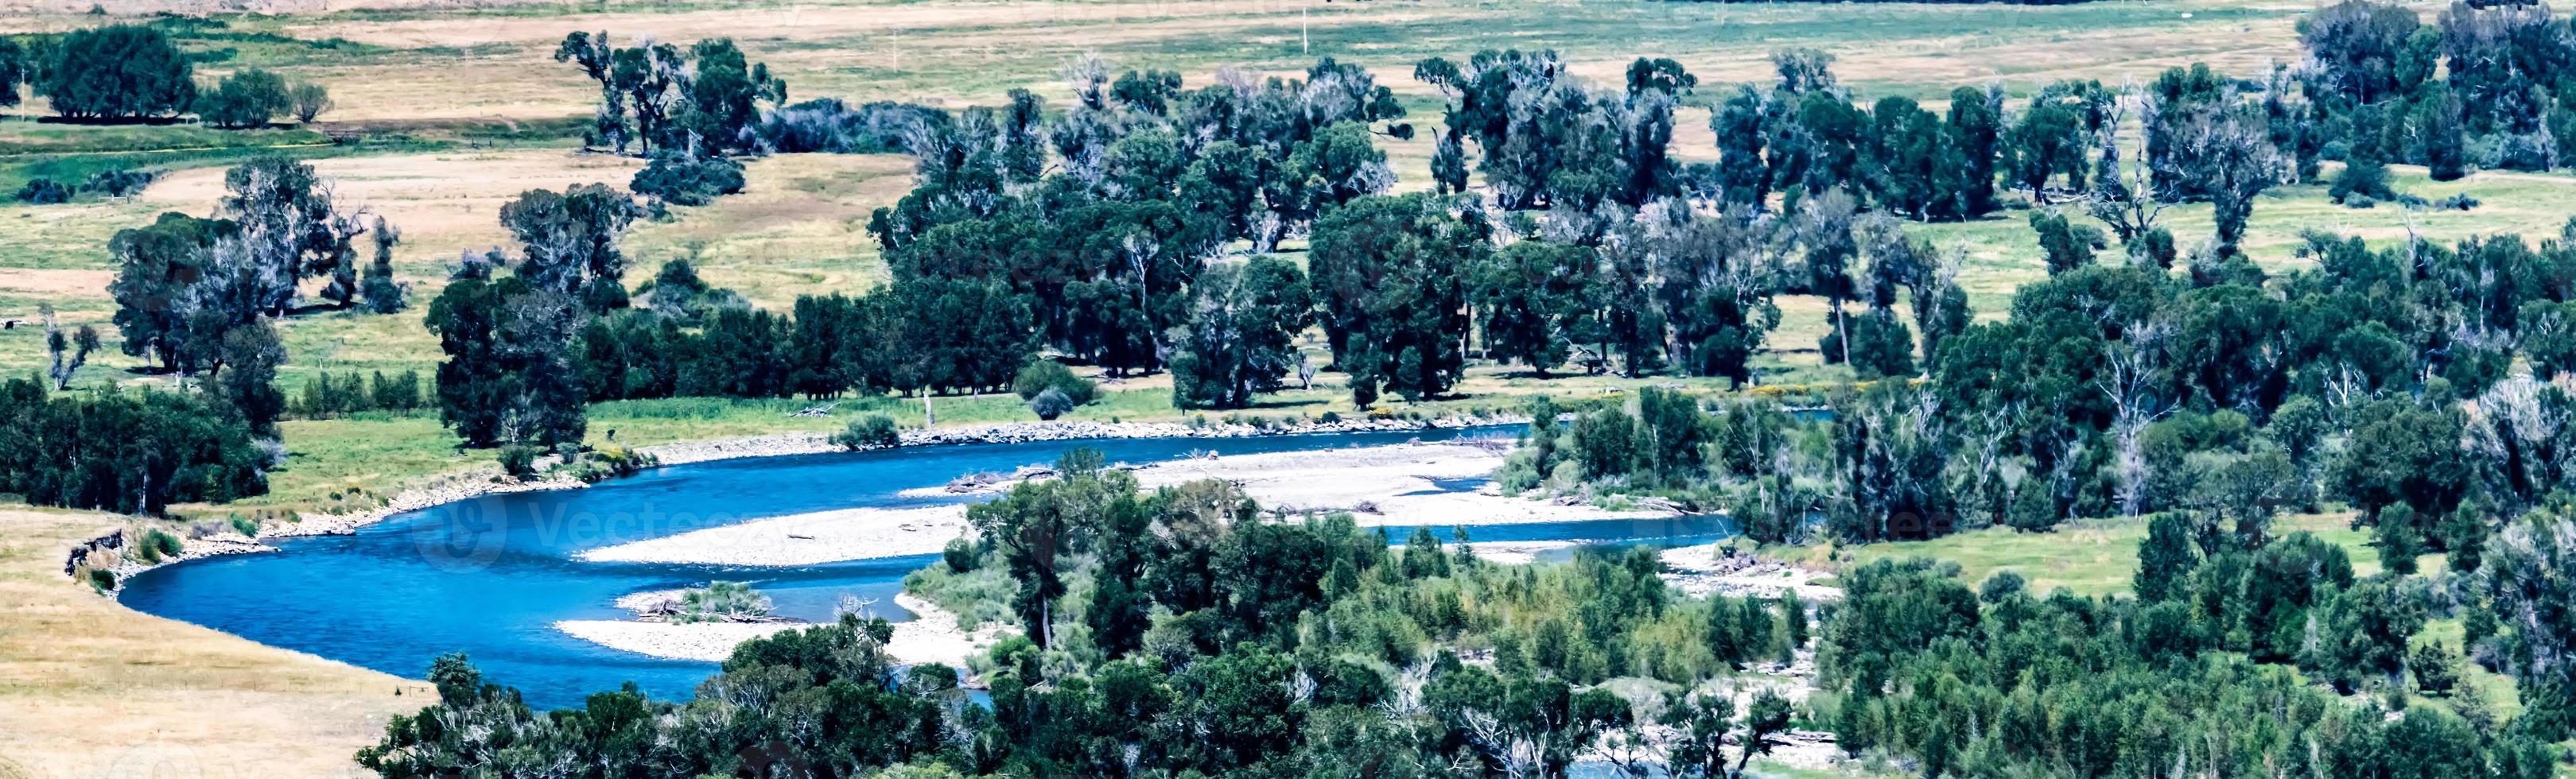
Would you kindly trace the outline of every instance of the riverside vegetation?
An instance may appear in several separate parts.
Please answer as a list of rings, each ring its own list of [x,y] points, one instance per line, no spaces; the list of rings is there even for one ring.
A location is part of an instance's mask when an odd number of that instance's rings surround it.
[[[453,656],[429,670],[440,699],[357,758],[380,775],[698,774],[1561,775],[1578,759],[1637,775],[1742,775],[1790,729],[1831,732],[1839,752],[1926,775],[2552,776],[2576,706],[2564,424],[2576,354],[2576,225],[2534,245],[2516,232],[2376,240],[2318,232],[2264,242],[2254,215],[2302,191],[2397,222],[2488,203],[2409,194],[2487,170],[2539,176],[2567,167],[2576,28],[2539,5],[2455,5],[2428,24],[2410,8],[2349,0],[2297,23],[2301,63],[2236,73],[2197,63],[2122,87],[2082,78],[1928,92],[1845,81],[1822,50],[1782,48],[1754,84],[1708,85],[1678,58],[1637,56],[1599,83],[1548,49],[1420,57],[1399,71],[1319,56],[1287,76],[1117,68],[1094,54],[1072,58],[1060,93],[1009,87],[960,110],[789,97],[789,78],[726,37],[681,44],[572,32],[551,53],[596,92],[578,143],[634,162],[627,183],[532,187],[496,211],[508,243],[403,281],[393,257],[418,236],[340,194],[308,159],[266,148],[234,156],[214,212],[140,220],[91,248],[113,258],[108,337],[47,322],[42,372],[0,392],[0,488],[44,504],[145,513],[259,497],[301,429],[436,409],[417,435],[490,454],[523,479],[546,454],[583,473],[632,467],[593,419],[697,399],[851,401],[869,416],[824,422],[851,449],[897,440],[894,394],[1008,415],[1254,410],[1326,379],[1338,410],[1458,402],[1475,369],[1520,369],[1544,396],[1560,374],[1627,379],[1634,392],[1536,402],[1531,430],[1497,479],[1510,492],[1613,503],[1652,498],[1736,515],[1754,543],[1859,548],[1999,527],[2042,534],[2091,520],[2145,525],[2125,593],[2031,593],[2011,571],[1971,583],[1931,560],[1846,564],[1836,605],[1676,595],[1647,551],[1587,552],[1562,565],[1496,566],[1421,532],[1397,551],[1343,517],[1277,517],[1216,482],[1147,492],[1083,454],[969,513],[977,532],[912,582],[959,613],[1003,617],[1025,633],[973,663],[993,702],[968,703],[958,669],[890,663],[886,623],[858,618],[745,643],[690,702],[603,691],[582,708],[539,714]],[[885,281],[859,292],[730,290],[682,255],[630,286],[636,234],[752,194],[749,167],[774,154],[909,154],[911,184],[860,220]],[[11,40],[0,56],[9,105],[27,80],[61,118],[122,124],[188,114],[226,134],[332,110],[328,92],[249,67],[200,85],[178,43],[257,35],[177,17]],[[417,330],[435,342],[435,374],[307,372],[295,402],[280,383],[294,338],[327,327]],[[1963,229],[2009,221],[2031,272],[1999,292],[1971,277]],[[109,344],[180,388],[74,388],[85,362]],[[2380,570],[2358,573],[2347,548],[2275,522],[2340,508],[2366,533]],[[71,179],[128,192],[126,173],[27,183],[32,208],[75,208]],[[1757,664],[1812,658],[1812,687],[1777,695]],[[1794,350],[1821,386],[1764,388]],[[1104,393],[1065,363],[1165,389]],[[1709,149],[1680,149],[1684,112],[1705,118]],[[1810,421],[1780,406],[1794,394],[1832,412]]]

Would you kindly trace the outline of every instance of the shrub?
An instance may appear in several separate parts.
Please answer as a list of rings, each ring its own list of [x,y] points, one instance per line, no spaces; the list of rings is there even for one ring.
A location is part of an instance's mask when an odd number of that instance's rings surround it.
[[[190,62],[161,30],[138,26],[120,25],[70,32],[54,42],[35,91],[50,98],[52,107],[61,116],[77,119],[135,119],[176,113],[189,107],[197,96]]]
[[[158,172],[117,168],[97,172],[91,175],[81,187],[82,191],[98,194],[107,197],[126,197],[138,193],[158,177]]]
[[[2440,209],[2466,211],[2471,210],[2482,204],[2481,200],[2467,193],[2457,193],[2433,202],[2433,206]]]
[[[570,476],[585,483],[596,483],[610,479],[631,476],[643,469],[658,465],[658,459],[648,453],[637,452],[620,446],[610,445],[581,455],[570,463]]]
[[[257,519],[237,514],[230,517],[229,522],[232,528],[238,533],[246,537],[257,538],[261,526]]]
[[[137,557],[147,564],[159,563],[165,558],[179,555],[182,550],[182,544],[179,538],[157,528],[152,528],[145,531],[136,547]]]
[[[205,123],[219,128],[238,129],[263,127],[271,118],[290,109],[292,105],[284,79],[264,70],[250,69],[225,77],[215,89],[199,92],[193,109]]]
[[[685,591],[671,619],[675,622],[690,623],[724,621],[754,621],[768,616],[774,608],[771,599],[757,592],[744,582],[711,581],[706,588]]]
[[[893,419],[885,415],[873,414],[851,421],[843,432],[833,435],[830,442],[849,450],[896,447],[901,443],[898,427]]]
[[[68,202],[73,193],[70,188],[59,182],[46,178],[32,178],[15,195],[15,199],[20,202],[35,204],[58,204]]]
[[[1077,407],[1062,390],[1052,387],[1048,387],[1026,402],[1027,407],[1042,420],[1052,421]]]
[[[522,444],[514,444],[500,448],[496,458],[506,474],[515,479],[522,481],[533,479],[536,475],[535,462],[539,456],[540,448]]]
[[[1087,405],[1098,398],[1097,384],[1075,374],[1070,368],[1053,360],[1039,359],[1028,364],[1015,375],[1012,382],[1013,390],[1025,401],[1032,401],[1047,389],[1059,390],[1074,406]]]
[[[956,538],[949,541],[943,551],[943,559],[949,571],[953,573],[969,573],[976,569],[980,562],[980,558],[974,545],[963,538]]]
[[[632,191],[674,204],[691,206],[704,205],[719,196],[741,192],[746,183],[740,163],[720,157],[695,158],[675,153],[657,153],[650,164],[635,175],[629,184]]]
[[[89,581],[94,588],[101,591],[113,591],[117,586],[117,578],[114,572],[110,570],[93,568],[88,570]]]
[[[946,127],[950,118],[944,111],[915,105],[885,102],[869,103],[854,109],[837,98],[819,98],[767,112],[750,131],[764,151],[775,153],[829,152],[834,153],[910,153],[907,138],[922,130]]]
[[[300,123],[311,123],[321,114],[330,110],[336,106],[325,87],[319,84],[310,82],[299,82],[288,88],[288,98],[291,112]]]

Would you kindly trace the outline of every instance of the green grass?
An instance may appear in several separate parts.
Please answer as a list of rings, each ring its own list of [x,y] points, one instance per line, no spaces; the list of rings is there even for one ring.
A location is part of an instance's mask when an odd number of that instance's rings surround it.
[[[1998,571],[2012,570],[2026,578],[2030,591],[2044,594],[2060,587],[2084,596],[2103,596],[2128,593],[2136,568],[2136,550],[2146,534],[2146,522],[2135,518],[2068,521],[2049,533],[2027,533],[2000,526],[1923,541],[1882,543],[1853,547],[1782,550],[1773,554],[1809,560],[1833,554],[1855,566],[1877,560],[1923,557],[1958,563],[1962,581],[1974,586]],[[2272,525],[2276,534],[2308,531],[2347,550],[2357,575],[2375,575],[2382,564],[2367,532],[2349,528],[2349,514],[2283,515]],[[2440,565],[2437,557],[2428,564]]]

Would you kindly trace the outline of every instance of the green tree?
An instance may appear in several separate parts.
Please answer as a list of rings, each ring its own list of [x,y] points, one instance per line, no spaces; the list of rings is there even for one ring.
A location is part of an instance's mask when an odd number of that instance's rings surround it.
[[[292,110],[294,103],[284,79],[265,70],[249,69],[225,76],[213,90],[198,90],[192,109],[205,123],[219,128],[236,129],[265,127],[274,116]]]
[[[1520,241],[1490,255],[1474,271],[1471,283],[1477,321],[1486,350],[1526,364],[1541,378],[1568,359],[1574,340],[1595,308],[1594,280],[1598,273],[1598,260],[1592,248],[1533,239]]]
[[[189,60],[160,29],[147,26],[118,25],[73,31],[54,41],[34,83],[36,92],[47,97],[54,111],[65,118],[85,120],[129,121],[172,114],[188,109],[197,96]]]
[[[1188,325],[1174,337],[1180,351],[1171,361],[1176,408],[1243,408],[1250,405],[1256,393],[1274,391],[1305,361],[1294,340],[1314,321],[1314,297],[1304,273],[1294,263],[1262,255],[1238,264],[1218,264],[1204,271],[1192,287],[1194,300]]]
[[[1322,321],[1337,364],[1348,374],[1355,402],[1365,405],[1375,402],[1382,390],[1419,400],[1445,393],[1460,377],[1465,364],[1461,343],[1467,331],[1465,270],[1474,267],[1487,250],[1481,231],[1452,212],[1450,201],[1423,194],[1362,197],[1324,215],[1315,225],[1309,267],[1323,310]]]
[[[2157,602],[2182,597],[2188,593],[2189,578],[2199,563],[2186,516],[2169,512],[2154,514],[2149,520],[2148,536],[2139,544],[2139,567],[2133,578],[2132,591],[2141,602]]]

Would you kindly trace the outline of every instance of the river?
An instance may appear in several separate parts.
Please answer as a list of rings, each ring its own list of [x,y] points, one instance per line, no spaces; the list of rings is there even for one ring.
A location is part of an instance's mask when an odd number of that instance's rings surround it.
[[[133,576],[119,597],[127,606],[281,647],[416,679],[439,653],[464,651],[490,681],[519,688],[534,707],[577,706],[584,695],[632,681],[657,698],[687,699],[697,683],[717,670],[713,663],[659,659],[611,649],[556,631],[557,620],[629,618],[612,601],[632,592],[699,586],[710,579],[747,580],[773,599],[781,617],[827,621],[843,595],[875,600],[880,614],[899,621],[910,617],[891,604],[904,575],[937,559],[921,555],[788,568],[586,562],[572,557],[585,550],[770,516],[854,507],[929,505],[968,499],[902,497],[901,490],[938,485],[960,475],[1052,462],[1068,448],[1096,447],[1112,462],[1143,463],[1181,458],[1197,451],[1236,454],[1337,448],[1519,432],[1512,426],[1404,432],[1282,435],[1245,438],[1137,439],[921,447],[869,452],[728,460],[662,468],[585,489],[492,495],[398,515],[346,535],[283,539],[278,552],[192,560]],[[1573,540],[1696,543],[1721,537],[1727,530],[1719,518],[1486,525],[1470,529],[1475,541]],[[1391,526],[1386,532],[1399,543],[1412,528]],[[1442,488],[1474,489],[1465,480]]]

